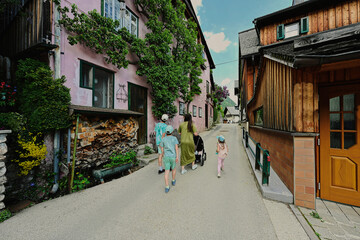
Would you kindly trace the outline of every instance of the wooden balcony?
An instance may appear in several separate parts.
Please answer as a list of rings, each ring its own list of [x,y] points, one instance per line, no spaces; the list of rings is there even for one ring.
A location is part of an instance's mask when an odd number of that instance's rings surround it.
[[[37,54],[46,51],[55,47],[57,47],[51,44],[52,34],[52,12],[53,0],[22,0],[20,5],[9,7],[0,15],[0,54],[5,56],[18,58],[25,55],[26,56],[36,53]]]

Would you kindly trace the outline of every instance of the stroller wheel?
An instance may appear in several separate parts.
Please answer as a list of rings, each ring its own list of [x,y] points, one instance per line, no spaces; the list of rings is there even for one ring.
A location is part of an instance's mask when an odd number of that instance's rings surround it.
[[[201,162],[201,166],[205,165],[204,164],[205,159],[206,161],[206,153],[203,153],[202,155]]]

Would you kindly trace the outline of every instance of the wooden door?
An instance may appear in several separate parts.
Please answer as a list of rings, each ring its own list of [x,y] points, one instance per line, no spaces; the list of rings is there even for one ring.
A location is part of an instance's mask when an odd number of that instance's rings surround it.
[[[320,197],[329,200],[357,206],[360,206],[360,191],[359,187],[360,183],[360,87],[358,83],[357,85],[350,85],[322,88],[320,91],[320,180]]]
[[[143,144],[147,143],[147,88],[146,88],[136,85],[129,83],[128,87],[129,95],[129,110],[142,113],[145,114],[137,119],[139,123],[139,128],[137,136],[138,138],[138,144]]]

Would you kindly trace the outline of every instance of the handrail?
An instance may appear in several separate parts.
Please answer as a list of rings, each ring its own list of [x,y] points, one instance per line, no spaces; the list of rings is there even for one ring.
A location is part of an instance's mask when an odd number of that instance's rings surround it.
[[[245,141],[245,147],[249,149],[255,159],[255,169],[258,170],[262,169],[262,184],[268,184],[269,186],[270,168],[270,155],[268,150],[262,148],[260,144],[253,139],[245,129],[244,127],[243,129],[243,138]],[[255,153],[253,149],[251,145],[255,146]],[[250,138],[251,142],[248,142]],[[261,162],[262,159],[262,164]]]

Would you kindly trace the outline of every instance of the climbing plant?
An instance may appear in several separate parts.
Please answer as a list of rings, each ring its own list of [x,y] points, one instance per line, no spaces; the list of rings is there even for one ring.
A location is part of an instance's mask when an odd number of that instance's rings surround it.
[[[20,111],[26,119],[26,126],[28,131],[37,133],[66,128],[70,125],[70,119],[68,111],[68,107],[70,104],[70,89],[63,85],[66,80],[64,76],[58,79],[53,79],[53,73],[48,65],[33,59],[19,60],[16,76],[18,83],[18,91],[19,109]]]
[[[191,102],[196,94],[201,94],[200,84],[201,66],[204,62],[202,55],[203,46],[197,42],[197,27],[193,20],[185,17],[186,6],[182,1],[160,0],[135,0],[135,4],[139,12],[148,19],[145,24],[149,31],[142,40],[130,34],[125,28],[119,29],[119,22],[102,16],[95,9],[87,14],[80,13],[76,5],[72,5],[71,9],[58,7],[62,17],[60,23],[68,32],[72,33],[68,38],[70,44],[83,44],[99,54],[104,54],[105,60],[119,68],[126,68],[129,63],[138,65],[137,75],[144,76],[151,87],[151,93],[153,104],[152,110],[154,115],[159,118],[166,112],[171,117],[176,114],[178,108],[173,105],[175,100],[180,97],[187,103]],[[135,53],[138,58],[136,62],[130,62],[125,56],[130,52]]]

